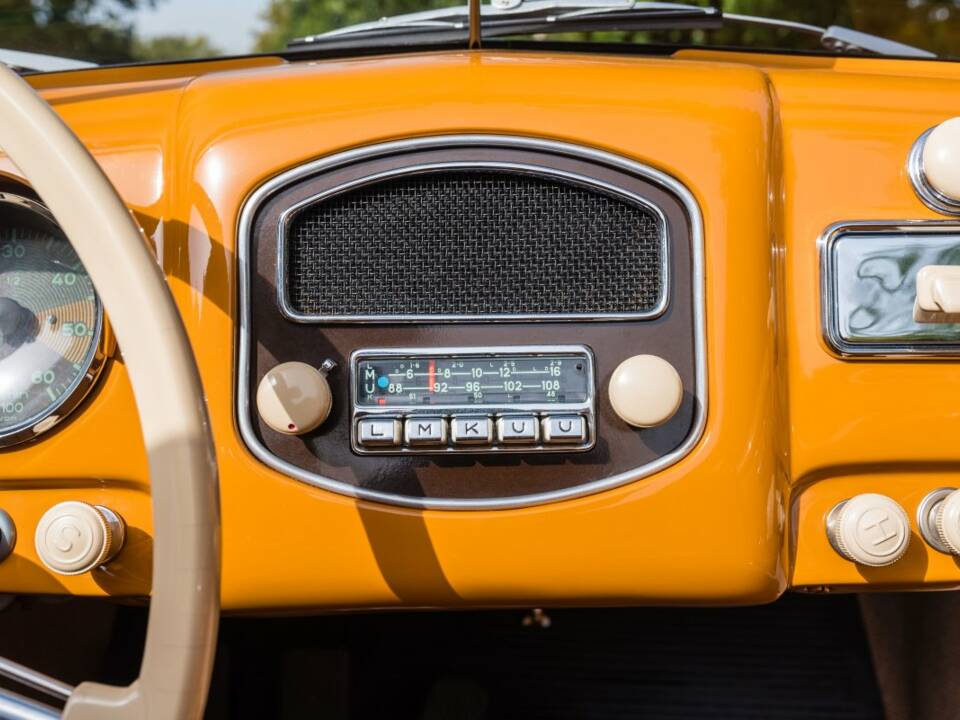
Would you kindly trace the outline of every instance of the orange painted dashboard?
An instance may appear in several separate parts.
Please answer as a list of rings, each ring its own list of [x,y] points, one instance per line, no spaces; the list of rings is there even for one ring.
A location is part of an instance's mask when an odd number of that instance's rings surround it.
[[[907,174],[906,159],[918,134],[960,112],[960,64],[851,58],[832,59],[685,51],[668,58],[493,51],[442,53],[291,63],[268,59],[93,70],[37,76],[30,79],[93,153],[140,222],[168,278],[197,356],[216,443],[223,525],[222,590],[226,610],[676,603],[721,604],[769,602],[786,590],[925,588],[960,585],[960,564],[920,539],[914,514],[928,491],[957,484],[960,379],[955,360],[843,358],[823,340],[819,236],[834,222],[944,220],[916,197]],[[416,508],[360,499],[298,481],[253,455],[238,428],[237,391],[241,211],[259,187],[304,164],[379,143],[451,135],[505,136],[555,141],[613,155],[665,175],[687,190],[702,220],[705,423],[689,454],[647,476],[582,496],[504,509]],[[0,569],[2,592],[140,596],[150,593],[150,484],[177,480],[149,475],[121,349],[114,353],[95,389],[68,421],[36,441],[0,451],[0,505],[16,522],[22,540]],[[72,499],[109,505],[126,519],[129,534],[119,558],[96,572],[76,577],[55,576],[41,565],[31,541],[38,519],[55,502]],[[837,502],[865,492],[886,494],[904,506],[913,533],[906,557],[889,567],[864,568],[839,557],[827,540],[824,517]],[[476,483],[499,471],[497,464],[478,464]],[[1,169],[14,184],[19,172],[8,162]],[[571,329],[565,342],[581,342]]]

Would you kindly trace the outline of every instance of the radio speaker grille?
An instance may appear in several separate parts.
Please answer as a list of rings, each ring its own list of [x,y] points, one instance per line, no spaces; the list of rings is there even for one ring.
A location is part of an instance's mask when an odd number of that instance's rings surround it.
[[[450,170],[404,176],[367,185],[317,201],[294,213],[287,226],[285,240],[286,300],[297,315],[316,317],[539,315],[643,315],[657,310],[664,292],[664,229],[661,217],[649,208],[617,195],[552,177],[497,171]]]

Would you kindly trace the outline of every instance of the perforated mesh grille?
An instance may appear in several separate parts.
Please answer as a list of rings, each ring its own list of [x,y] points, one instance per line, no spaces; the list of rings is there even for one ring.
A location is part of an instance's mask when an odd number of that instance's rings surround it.
[[[323,316],[368,315],[604,314],[649,312],[657,306],[663,289],[661,221],[651,210],[606,193],[557,180],[506,172],[445,171],[397,178],[357,189],[314,204],[297,213],[288,228],[286,258],[288,303],[298,313]]]

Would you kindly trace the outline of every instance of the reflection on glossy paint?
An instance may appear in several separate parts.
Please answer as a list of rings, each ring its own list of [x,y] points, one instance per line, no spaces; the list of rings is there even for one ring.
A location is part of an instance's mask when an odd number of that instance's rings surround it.
[[[138,208],[146,209],[156,204],[162,196],[164,187],[163,158],[160,147],[127,147],[99,152],[96,156],[97,161],[128,205]]]
[[[203,301],[204,283],[211,254],[211,240],[205,229],[203,219],[197,209],[193,207],[188,230],[188,249],[190,286],[193,292],[192,297],[194,308],[198,315],[202,312]]]

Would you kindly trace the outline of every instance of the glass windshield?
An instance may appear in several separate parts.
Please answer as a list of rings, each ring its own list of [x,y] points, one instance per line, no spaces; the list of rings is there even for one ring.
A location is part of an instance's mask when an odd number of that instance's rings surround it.
[[[102,64],[178,60],[281,51],[293,40],[408,13],[464,6],[466,0],[1,0],[0,5],[0,49]],[[838,25],[926,50],[946,59],[960,57],[960,0],[703,0],[687,4],[719,8],[726,14],[792,21],[820,27]],[[709,27],[614,30],[606,29],[566,32],[561,28],[527,28],[518,36],[531,41],[566,41],[665,46],[695,46],[824,52],[826,47],[817,34],[793,28],[725,18],[719,27]],[[10,52],[0,60],[30,69],[55,69],[40,60]],[[517,6],[520,0],[495,0],[497,7]],[[420,28],[425,42],[432,30]]]

